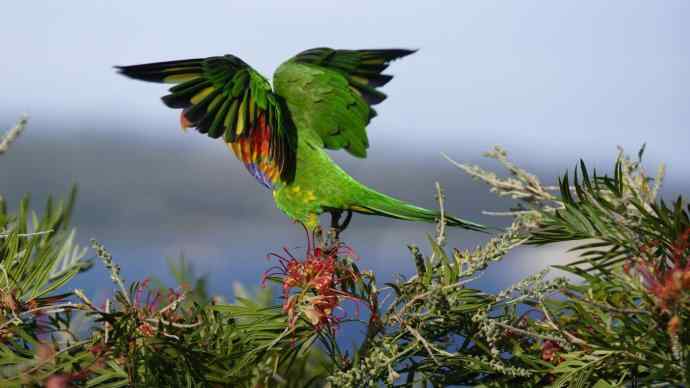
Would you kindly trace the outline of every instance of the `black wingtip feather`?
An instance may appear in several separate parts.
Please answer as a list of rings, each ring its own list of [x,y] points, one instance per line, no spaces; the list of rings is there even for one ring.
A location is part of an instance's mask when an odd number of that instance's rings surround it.
[[[378,115],[377,111],[373,108],[370,107],[369,109],[368,122],[370,121]]]
[[[376,75],[367,77],[369,87],[370,86],[377,87],[381,87],[385,85],[393,79],[393,75],[382,74],[378,74]]]
[[[185,108],[191,105],[188,98],[184,98],[178,95],[173,94],[169,94],[162,97],[161,98],[162,101],[166,106],[174,109]]]
[[[188,74],[197,73],[201,71],[202,59],[188,59],[184,60],[179,60],[124,66],[114,66],[118,73],[131,78],[136,79],[153,82],[163,82],[164,78],[171,75]]]
[[[367,103],[367,104],[371,106],[379,104],[384,101],[387,97],[385,94],[379,92],[375,92],[360,90],[362,95],[362,96]]]
[[[214,116],[210,114],[205,114],[201,120],[195,125],[198,132],[203,133],[201,134],[206,134],[209,130],[214,118]]]
[[[367,50],[363,50],[365,53],[365,55],[370,54],[374,57],[380,57],[384,58],[387,62],[395,60],[416,53],[419,49],[409,49],[393,48],[391,49],[383,49]]]
[[[396,59],[411,55],[420,50],[418,49],[393,49],[393,55],[394,53]]]

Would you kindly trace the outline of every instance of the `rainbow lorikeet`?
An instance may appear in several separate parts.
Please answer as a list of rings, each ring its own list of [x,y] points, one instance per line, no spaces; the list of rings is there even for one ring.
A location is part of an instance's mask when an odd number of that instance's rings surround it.
[[[364,158],[369,144],[365,127],[376,114],[372,106],[382,102],[387,96],[377,89],[390,81],[393,76],[382,73],[393,60],[412,54],[412,49],[337,50],[328,48],[315,48],[300,53],[282,64],[273,76],[273,89],[267,80],[242,60],[232,55],[115,67],[125,76],[147,81],[175,84],[161,100],[170,108],[182,108],[181,121],[183,127],[195,127],[199,132],[223,141],[261,184],[272,190],[276,205],[292,219],[301,222],[311,229],[318,225],[318,215],[328,211],[332,216],[332,226],[342,231],[347,225],[353,212],[390,217],[403,220],[432,222],[439,217],[439,212],[418,207],[368,188],[350,176],[331,159],[325,149],[344,149],[356,157]],[[447,215],[447,224],[473,230],[483,230],[484,226]]]

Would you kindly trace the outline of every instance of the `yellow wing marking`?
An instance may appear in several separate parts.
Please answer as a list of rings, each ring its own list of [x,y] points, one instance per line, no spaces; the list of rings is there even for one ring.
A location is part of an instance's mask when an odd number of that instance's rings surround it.
[[[372,214],[373,212],[369,209],[360,206],[354,205],[352,206],[350,206],[350,210],[356,211],[362,213],[367,213]]]
[[[196,105],[212,92],[216,89],[213,87],[207,87],[201,91],[191,98],[191,102]]]

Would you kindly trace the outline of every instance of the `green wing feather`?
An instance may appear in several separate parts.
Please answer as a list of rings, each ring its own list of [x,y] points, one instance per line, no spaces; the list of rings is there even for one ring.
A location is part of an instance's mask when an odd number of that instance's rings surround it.
[[[270,158],[280,173],[281,181],[290,182],[294,179],[296,161],[297,133],[283,98],[272,92],[271,87],[267,80],[243,61],[231,55],[213,57],[152,63],[129,66],[118,66],[120,73],[129,77],[146,81],[176,84],[162,100],[169,108],[183,108],[182,120],[186,126],[191,126],[213,138],[223,137],[226,142],[237,145],[245,144],[257,144],[268,129],[268,155],[262,155]],[[247,163],[253,160],[242,160]]]
[[[382,73],[393,60],[412,54],[414,50],[396,49],[356,50],[337,50],[329,48],[316,48],[302,52],[281,65],[274,75],[274,85],[276,92],[285,98],[294,119],[299,124],[316,132],[322,141],[324,147],[331,149],[345,149],[350,153],[359,157],[365,157],[369,144],[365,127],[376,114],[372,107],[385,99],[386,95],[377,89],[390,81],[393,76]]]

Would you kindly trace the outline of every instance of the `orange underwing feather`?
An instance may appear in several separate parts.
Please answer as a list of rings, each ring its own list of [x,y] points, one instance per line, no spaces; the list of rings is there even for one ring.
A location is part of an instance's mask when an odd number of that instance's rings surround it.
[[[192,124],[186,117],[184,113],[183,112],[180,116],[180,123],[182,128],[184,129],[188,128],[192,126]]]
[[[271,156],[270,139],[271,129],[262,113],[255,121],[256,125],[256,129],[251,131],[251,135],[247,137],[240,137],[234,142],[229,142],[228,146],[235,154],[239,160],[243,162],[249,171],[259,182],[268,187],[272,188],[279,179],[280,168],[276,162]]]

